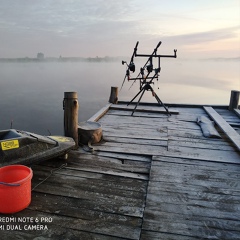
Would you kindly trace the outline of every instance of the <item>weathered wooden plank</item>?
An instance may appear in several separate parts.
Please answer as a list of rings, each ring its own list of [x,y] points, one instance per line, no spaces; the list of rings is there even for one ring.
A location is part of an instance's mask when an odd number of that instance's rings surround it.
[[[68,169],[70,167],[74,169],[74,168],[78,170],[82,170],[86,168],[91,168],[92,166],[93,172],[96,172],[95,168],[104,169],[108,169],[116,172],[117,173],[121,172],[126,173],[132,172],[148,174],[149,173],[150,165],[149,163],[141,161],[122,159],[117,159],[96,155],[95,157],[90,154],[83,154],[77,159],[71,160],[71,164],[68,165]]]
[[[164,114],[155,113],[143,112],[135,112],[133,116],[131,116],[132,112],[131,111],[117,110],[111,110],[111,108],[108,112],[109,116],[111,113],[112,115],[125,116],[130,116],[134,118],[140,117],[149,118],[168,118],[168,115]],[[171,117],[174,116],[173,114]]]
[[[91,154],[83,154],[77,157],[72,160],[71,161],[71,165],[68,166],[70,167],[77,168],[77,170],[82,170],[78,168],[85,167],[97,166],[104,167],[112,169],[116,169],[128,172],[146,173],[147,174],[149,173],[150,165],[150,163],[141,161],[123,159],[119,159],[101,156],[96,155],[95,157]]]
[[[183,147],[196,148],[206,150],[206,149],[217,150],[229,151],[233,151],[236,149],[231,146],[231,145],[216,144],[210,144],[213,142],[207,141],[209,142],[197,141],[191,141],[191,139],[179,139],[172,137],[174,138],[170,138],[168,142],[169,146],[178,146]]]
[[[88,121],[98,121],[101,117],[105,115],[111,106],[112,104],[110,103],[108,104],[104,107],[101,109],[95,114],[90,118],[89,117]]]
[[[113,143],[107,142],[105,143],[99,144],[94,145],[94,150],[99,151],[115,152],[122,153],[122,152],[134,154],[147,155],[158,155],[162,150],[166,150],[167,148],[163,146],[150,146],[144,147],[144,145],[135,144],[119,143]],[[139,147],[140,146],[142,147]]]
[[[216,123],[226,134],[233,142],[239,151],[240,151],[240,135],[224,120],[213,108],[209,107],[204,107],[205,110]]]
[[[164,180],[160,181],[150,181],[149,185],[148,194],[148,200],[153,200],[148,203],[148,206],[156,206],[161,202],[179,204],[190,204],[194,202],[197,205],[209,208],[211,208],[213,211],[217,209],[224,210],[226,213],[228,208],[228,213],[232,213],[235,208],[236,216],[240,215],[237,210],[240,203],[240,194],[239,189],[233,187],[229,187],[225,184],[222,188],[213,184],[210,190],[209,183],[201,185],[199,183],[195,184],[189,184],[189,185],[184,182],[177,181],[168,183]]]
[[[233,114],[235,113],[228,110],[223,111],[225,112],[220,112],[217,110],[215,111],[230,125],[234,127],[235,125],[235,127],[239,127],[240,125],[240,120],[238,116],[235,115],[237,114]]]
[[[127,126],[121,126],[117,127],[105,126],[104,124],[103,129],[103,137],[108,136],[116,136],[128,138],[147,139],[156,140],[154,139],[160,140],[164,137],[167,137],[167,127],[165,126],[157,126],[154,128],[145,128],[141,129],[140,127],[134,126],[135,127]]]
[[[104,118],[100,119],[99,124],[100,122],[103,126],[115,128],[116,126],[116,122],[118,122],[118,127],[126,127],[124,128],[130,127],[134,127],[138,126],[139,128],[150,129],[154,129],[157,127],[166,126],[164,127],[177,126],[192,129],[199,129],[199,127],[196,123],[196,121],[194,122],[188,122],[182,121],[178,119],[169,117],[168,119],[164,118],[154,118],[150,120],[147,118],[134,118],[129,116],[125,116],[121,117],[121,121],[119,121],[119,116],[115,115],[106,115]]]
[[[208,175],[200,174],[196,175],[186,174],[186,176],[178,176],[175,174],[167,174],[166,169],[165,171],[161,171],[162,176],[157,176],[161,173],[155,172],[151,173],[151,179],[150,181],[158,182],[160,184],[165,183],[166,179],[170,179],[169,181],[170,187],[173,187],[178,186],[183,188],[184,189],[188,181],[191,182],[189,189],[194,189],[194,188],[205,191],[206,192],[211,192],[208,188],[210,185],[213,189],[212,192],[215,194],[222,194],[223,195],[222,200],[224,199],[229,200],[229,196],[226,195],[231,194],[239,197],[240,193],[239,192],[240,190],[238,186],[238,180],[232,178],[228,180],[223,180],[220,178],[204,179]],[[164,187],[160,187],[158,188],[166,191],[170,191],[170,189],[165,189]],[[218,189],[221,189],[222,187],[222,192]],[[190,196],[190,194],[187,195]]]
[[[97,165],[105,166],[112,169],[118,169],[123,171],[130,172],[144,173],[148,174],[150,169],[150,163],[146,162],[133,160],[122,159],[117,159],[115,160],[119,162],[117,164],[113,163],[112,164],[113,159],[108,157],[105,157],[107,159],[112,159],[110,160],[110,164],[107,162],[102,162],[102,159],[103,157],[99,158],[101,159],[100,162],[97,158],[93,160],[93,156],[88,155],[84,155],[81,160],[81,166],[85,165],[86,166],[99,166]],[[77,166],[79,166],[79,162],[75,162],[77,163],[73,163]]]
[[[88,219],[89,216],[84,218],[79,218],[68,216],[63,216],[59,214],[55,213],[55,214],[30,210],[27,209],[23,212],[17,213],[13,216],[17,217],[22,216],[26,217],[26,216],[40,219],[45,217],[49,219],[52,218],[52,222],[43,224],[47,226],[48,230],[46,230],[48,236],[55,235],[56,228],[60,228],[67,229],[69,228],[76,231],[84,231],[92,234],[86,234],[86,236],[93,236],[93,238],[95,234],[101,235],[99,234],[105,235],[109,237],[111,236],[116,237],[121,237],[124,231],[128,239],[139,239],[140,233],[140,227],[133,227],[130,225],[122,228],[121,224],[116,224],[109,222],[104,222],[101,218],[101,214],[97,213],[95,215],[100,215],[95,219]],[[36,231],[38,237],[41,232],[40,231]],[[20,224],[21,226],[26,225],[26,223]],[[9,239],[16,239],[14,235],[14,238]],[[25,213],[25,215],[22,214]]]
[[[90,153],[83,150],[84,149],[79,148],[76,154],[89,154],[100,157],[106,157],[111,158],[118,159],[124,162],[126,160],[133,161],[137,161],[149,163],[151,162],[151,156],[145,155],[140,155],[125,153],[106,152],[104,152],[94,151]],[[71,155],[73,152],[72,150]]]
[[[240,233],[240,225],[239,220],[240,214],[239,210],[240,200],[239,174],[240,166],[236,164],[230,164],[211,162],[206,162],[184,159],[178,156],[170,157],[154,156],[152,164],[148,188],[147,199],[144,215],[143,229],[147,232],[151,231],[169,234],[177,239],[177,236],[184,236],[189,237],[208,238],[212,236],[225,239],[237,239]]]
[[[169,104],[165,105],[168,106],[179,111],[180,113],[184,112],[184,113],[188,112],[187,113],[191,112],[196,113],[203,113],[202,105],[195,105],[177,104]],[[140,103],[139,106],[140,107],[152,109],[158,109],[160,107],[159,104],[149,103]],[[122,108],[127,107],[128,102],[125,102],[119,101],[117,105],[117,106],[121,106]],[[213,106],[216,107],[219,109],[227,109],[227,107],[222,108],[218,108],[218,106]],[[135,106],[135,103],[131,104],[128,106]]]
[[[132,128],[127,128],[121,127],[123,128],[118,127],[112,128],[111,127],[109,128],[105,126],[103,126],[103,138],[106,136],[115,136],[131,138],[135,138],[142,139],[140,138],[147,139],[157,139],[161,140],[161,138],[166,137],[167,137],[167,128],[165,127],[156,127],[156,128],[151,130],[149,129],[140,129],[136,127]]]
[[[47,225],[48,230],[18,230],[20,231],[2,230],[1,233],[1,240],[9,240],[13,239],[13,240],[17,239],[26,240],[41,239],[45,240],[49,239],[53,240],[74,239],[85,239],[106,240],[122,240],[122,238],[120,237],[109,236],[101,234],[72,229],[68,227],[60,226],[55,225],[51,223],[51,224]],[[36,214],[32,214],[33,217],[38,217],[37,211]],[[48,217],[53,217],[50,215],[48,215]],[[25,217],[27,216],[23,216],[21,217]]]
[[[102,211],[95,202],[95,205],[91,204],[89,200],[88,202],[75,199],[70,199],[65,197],[61,197],[47,194],[46,196],[40,193],[34,193],[32,202],[28,209],[35,210],[47,213],[53,213],[57,215],[74,218],[78,219],[83,227],[81,230],[120,237],[122,232],[128,233],[128,231],[135,232],[137,228],[139,233],[142,220],[143,219],[130,216],[124,216],[120,214],[111,213]],[[130,232],[129,238],[136,239]],[[108,232],[110,227],[111,231],[112,232]],[[101,213],[99,213],[99,208],[101,211]],[[98,209],[98,210],[94,210],[93,208]]]
[[[234,109],[234,113],[238,116],[239,119],[240,117],[240,110],[238,109]]]
[[[183,207],[183,211],[179,210],[175,212],[171,212],[171,208],[171,206],[169,203],[168,210],[170,210],[170,211],[166,212],[162,210],[162,205],[157,211],[156,208],[151,209],[153,210],[148,209],[144,214],[144,218],[149,219],[149,222],[155,222],[156,225],[158,221],[160,226],[162,222],[174,222],[175,224],[180,223],[185,223],[186,225],[190,225],[192,224],[196,226],[202,226],[203,222],[205,221],[210,228],[215,224],[215,228],[217,228],[220,230],[236,231],[240,231],[240,224],[238,220],[239,219],[225,218],[227,219],[222,218],[221,212],[215,211],[217,212],[213,215],[209,214],[204,216],[205,215],[195,215],[195,211],[194,206],[189,205],[189,207],[187,207],[183,205],[176,205],[176,209],[178,206],[179,208]],[[207,214],[208,208],[205,208],[205,209],[206,210],[202,209],[203,212],[204,210]],[[200,210],[200,206],[197,207],[197,203],[195,209],[199,208]],[[186,210],[187,214],[182,213]],[[151,218],[151,215],[154,215],[154,218]],[[210,210],[211,214],[212,213],[214,212]],[[190,216],[190,212],[192,213]],[[165,205],[164,202],[163,205]],[[200,212],[199,210],[197,211]]]
[[[56,179],[49,179],[45,182],[34,189],[34,192],[39,193],[56,195],[57,196],[62,196],[70,198],[75,198],[79,200],[84,199],[89,201],[93,201],[101,206],[102,211],[106,211],[114,213],[117,213],[129,216],[142,217],[143,211],[144,202],[143,198],[138,198],[138,199],[130,197],[130,192],[128,195],[126,191],[126,197],[116,195],[116,191],[112,194],[108,193],[106,187],[104,192],[100,192],[103,190],[94,190],[96,191],[91,190],[90,185],[85,184],[86,186],[84,190],[76,186],[68,185],[70,184],[63,185],[63,183],[56,183]],[[33,186],[39,182],[33,181]]]
[[[192,237],[184,235],[175,234],[169,233],[158,232],[154,231],[146,230],[143,229],[141,232],[141,240],[199,240],[199,238],[197,237]]]
[[[121,224],[123,227],[127,225],[132,226],[139,226],[141,223],[141,218],[138,218],[130,216],[124,216],[126,221],[122,221],[123,214],[118,214],[101,211],[103,214],[99,214],[100,207],[96,204],[95,200],[93,204],[91,202],[84,199],[78,199],[59,196],[48,194],[46,196],[42,193],[38,193],[34,192],[32,196],[32,201],[28,209],[35,210],[48,213],[53,213],[58,215],[67,216],[73,217],[88,221],[101,220],[104,222],[111,222],[115,224]]]
[[[85,189],[90,187],[86,185],[86,182],[92,186],[89,190],[96,188],[100,191],[105,192],[112,192],[112,194],[115,194],[114,191],[116,191],[116,193],[121,195],[120,191],[125,191],[136,192],[134,191],[145,193],[144,189],[146,188],[146,184],[144,180],[133,179],[114,175],[100,174],[92,172],[83,171],[79,168],[74,167],[70,166],[63,169],[57,170],[54,168],[44,166],[40,166],[37,168],[33,167],[34,171],[34,177],[33,179],[36,184],[40,182],[47,177],[50,176],[49,180],[53,181],[54,180],[60,184],[64,185],[64,187],[67,185],[72,185],[74,187]],[[126,192],[126,196],[130,197],[131,195]],[[108,189],[108,187],[114,187],[114,189]]]
[[[158,166],[154,165],[151,172],[150,181],[165,181],[165,179],[169,179],[169,182],[176,182],[185,183],[189,181],[191,185],[199,185],[204,186],[211,185],[215,187],[219,187],[231,189],[235,189],[240,191],[240,187],[238,183],[240,175],[238,171],[229,171],[229,173],[225,172],[222,173],[217,171],[204,169],[203,167],[194,167],[193,165],[174,164],[174,163],[168,164],[164,164],[163,162],[162,166]]]
[[[240,234],[239,229],[239,221],[233,221],[225,220],[214,218],[206,218],[208,217],[193,219],[191,210],[189,213],[189,217],[179,214],[165,214],[166,218],[164,220],[164,215],[162,211],[153,210],[145,213],[148,214],[152,217],[144,219],[143,228],[144,229],[153,231],[169,233],[189,236],[192,237],[198,237],[201,239],[205,238],[208,239],[238,239]]]
[[[227,139],[211,138],[190,138],[182,136],[183,137],[177,136],[173,136],[169,135],[168,140],[170,141],[174,141],[178,142],[180,146],[186,146],[191,144],[193,145],[192,147],[198,146],[199,143],[199,147],[208,145],[210,149],[211,148],[222,148],[225,150],[229,149],[233,150],[233,143]],[[213,145],[215,146],[212,146]],[[234,148],[235,150],[235,147]]]
[[[167,138],[152,139],[144,138],[144,135],[143,138],[129,138],[125,137],[111,136],[104,136],[103,140],[107,142],[122,143],[134,144],[145,145],[165,146],[167,146]]]
[[[145,180],[148,180],[148,174],[145,172],[139,171],[138,173],[132,172],[130,171],[131,169],[129,168],[129,171],[124,171],[118,170],[113,170],[109,168],[100,167],[94,166],[88,166],[84,167],[81,167],[81,170],[87,172],[101,173],[106,175],[110,175],[122,177],[129,178]],[[144,174],[145,173],[147,174]]]
[[[63,187],[63,188],[71,185],[72,190],[73,189],[79,189],[79,191],[83,191],[84,190],[100,192],[104,194],[118,195],[118,196],[134,198],[138,198],[142,196],[143,196],[144,192],[136,191],[134,191],[135,187],[134,182],[130,185],[122,187],[123,183],[124,185],[124,180],[120,183],[114,182],[110,182],[103,180],[99,179],[87,178],[89,179],[84,178],[74,175],[70,175],[72,169],[70,168],[68,172],[68,174],[63,173],[69,169],[61,170],[60,170],[56,172],[49,178],[47,182],[52,182],[57,183]],[[33,180],[34,184],[33,186],[37,185],[41,180],[41,179],[45,179],[46,177],[50,176],[49,171],[43,172],[43,169],[47,169],[43,167],[40,169],[34,169],[34,178]],[[86,186],[86,182],[90,185],[88,186],[87,184]],[[135,190],[139,190],[138,188]]]
[[[206,139],[203,135],[201,130],[199,127],[199,130],[182,129],[180,128],[177,129],[173,127],[169,127],[168,130],[168,136],[179,137],[191,139]]]
[[[83,185],[87,182],[91,185],[93,185],[93,188],[112,186],[116,189],[124,190],[129,191],[138,191],[144,193],[145,193],[147,184],[146,181],[142,180],[138,180],[124,177],[124,179],[121,178],[121,182],[119,182],[119,176],[113,175],[102,174],[100,173],[90,172],[82,170],[80,169],[82,168],[77,165],[71,164],[64,168],[56,171],[54,171],[55,168],[48,167],[44,166],[38,166],[36,170],[35,171],[35,167],[33,167],[34,171],[34,179],[37,177],[41,179],[50,175],[52,171],[57,176],[61,175],[64,179],[65,176],[67,182],[68,181],[79,181],[79,186]],[[37,175],[39,171],[41,176]]]
[[[207,161],[211,161],[227,163],[231,163],[240,164],[240,157],[238,152],[211,150],[202,151],[202,149],[197,149],[184,147],[174,146],[168,146],[168,151],[162,150],[157,153],[158,154],[152,154],[154,155],[183,158],[189,159],[193,159]]]
[[[167,114],[166,110],[161,106],[149,107],[151,106],[145,106],[139,105],[135,111],[136,112],[147,112],[163,114]],[[111,109],[115,110],[119,110],[130,111],[132,112],[136,106],[131,104],[132,105],[113,105],[112,104]],[[169,108],[168,111],[172,114],[179,114],[179,111],[178,111],[174,109]]]
[[[165,103],[166,106],[170,106],[175,108],[188,109],[197,109],[202,108],[202,105],[200,104],[195,104],[175,103]],[[153,106],[158,107],[159,105],[158,103],[154,102],[140,102],[139,105],[146,106]],[[228,109],[228,105],[210,105],[220,109]],[[128,101],[118,101],[118,104],[125,105],[126,105],[130,102]],[[134,102],[130,104],[136,104],[136,102]]]
[[[240,165],[236,164],[230,164],[218,162],[213,162],[209,161],[207,162],[205,161],[188,159],[175,157],[155,156],[153,156],[152,159],[153,160],[151,165],[154,166],[164,166],[164,164],[168,164],[169,167],[171,163],[172,164],[180,167],[182,163],[184,167],[185,166],[195,168],[202,170],[216,171],[225,172],[226,174],[230,174],[230,172],[239,173],[240,169]]]
[[[225,116],[228,117],[228,116],[239,120],[237,116],[236,115],[235,111],[234,110],[232,111],[227,108],[228,109],[221,109],[215,108],[212,106],[219,114],[225,117]],[[236,108],[235,108],[235,109],[239,110]]]
[[[111,203],[110,206],[106,205],[103,201],[99,201],[99,199],[88,199],[80,198],[82,199],[74,198],[70,198],[66,196],[61,196],[49,194],[38,192],[33,192],[32,197],[32,201],[28,209],[43,212],[72,217],[89,220],[101,219],[106,222],[110,221],[116,224],[122,225],[124,228],[124,225],[134,226],[138,226],[141,222],[141,217],[138,217],[129,215],[125,215],[123,210],[122,212],[117,209],[117,205],[113,206]]]
[[[108,113],[108,115],[124,116],[124,117],[128,116],[134,118],[142,118],[153,119],[157,118],[158,119],[176,119],[182,121],[192,122],[196,122],[196,120],[199,115],[200,114],[193,114],[189,113],[185,114],[181,113],[177,115],[171,115],[170,117],[164,114],[160,114],[145,112],[135,112],[133,116],[131,116],[131,112],[130,111],[116,110],[109,110]],[[206,112],[205,114],[202,114],[200,115],[207,116]]]
[[[206,114],[202,107],[203,106],[199,106],[195,108],[183,107],[174,107],[171,109],[178,111],[179,113],[179,115],[173,115],[170,117],[177,117],[181,115],[189,115],[187,114],[193,115],[197,115]],[[131,106],[127,107],[127,105],[117,104],[118,105],[114,105],[120,110],[114,109],[109,109],[108,115],[111,111],[112,114],[114,112],[122,114],[127,113],[127,111],[123,111],[126,109],[124,108],[131,108]],[[150,114],[156,115],[155,112],[155,110],[159,110],[159,106],[154,106],[150,105],[152,106],[143,106],[141,107],[147,110],[148,108],[151,112],[152,109],[152,113]],[[163,115],[157,114],[160,116],[158,117],[165,116]],[[135,106],[134,104],[133,107]],[[141,113],[140,111],[139,113]],[[142,113],[144,113],[143,111]]]

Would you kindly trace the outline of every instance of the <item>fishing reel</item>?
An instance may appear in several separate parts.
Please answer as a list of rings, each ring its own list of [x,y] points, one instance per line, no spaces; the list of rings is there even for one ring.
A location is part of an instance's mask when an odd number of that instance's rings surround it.
[[[161,55],[157,54],[157,50],[161,44],[161,40],[157,45],[152,54],[137,54],[137,47],[139,42],[137,42],[135,47],[129,64],[128,65],[126,61],[121,61],[123,66],[126,62],[127,68],[126,72],[121,88],[121,90],[125,81],[126,77],[128,77],[128,80],[133,80],[133,82],[131,86],[138,80],[140,84],[140,89],[139,91],[128,104],[129,105],[130,104],[140,95],[139,99],[135,106],[134,111],[133,109],[132,116],[135,111],[144,94],[145,91],[151,91],[153,96],[155,97],[159,105],[164,107],[168,115],[172,115],[171,114],[168,110],[168,109],[157,95],[153,89],[151,85],[154,85],[154,81],[156,78],[158,82],[158,80],[159,74],[161,70],[160,63],[160,58],[176,58],[177,56],[177,51],[178,50],[174,49],[174,54],[172,55]],[[136,78],[130,78],[130,71],[135,73],[135,65],[133,61],[134,57],[142,57],[147,58],[147,60],[143,67],[140,68],[140,71]],[[153,58],[157,58],[158,62],[158,67],[156,68],[153,67]],[[145,69],[147,72],[146,76],[144,73]]]
[[[149,60],[149,65],[146,66],[146,68],[148,72],[149,73],[150,73],[154,70],[153,69],[152,57],[150,57]]]
[[[126,74],[125,75],[121,88],[121,90],[123,86],[126,78],[127,76],[129,81],[130,79],[130,71],[134,73],[135,71],[135,65],[133,61],[137,51],[137,47],[139,42],[137,42],[132,55],[131,59],[129,64],[128,65],[126,61],[122,61],[122,65],[126,64],[127,66]]]
[[[141,67],[140,69],[140,73],[142,77],[140,79],[139,77],[140,83],[140,89],[142,89],[143,85],[147,83],[148,76],[153,70],[154,72],[154,77],[151,78],[152,80],[156,78],[157,82],[158,80],[159,74],[161,70],[161,68],[160,67],[153,69],[153,67],[152,65],[150,70],[152,71],[149,71],[148,66],[145,68]],[[147,69],[148,74],[146,76],[144,70]],[[152,81],[148,82],[149,84],[153,84],[154,86],[154,81]],[[147,92],[149,89],[149,88],[147,89],[146,87]],[[159,90],[159,87],[158,88]]]
[[[130,78],[130,71],[134,73],[135,71],[135,66],[134,62],[130,62],[130,65],[129,63],[128,65],[126,61],[122,61],[122,65],[126,64],[127,65],[126,75],[124,75],[128,77],[128,81]]]
[[[135,71],[135,66],[134,62],[130,62],[130,65],[129,63],[128,65],[126,61],[122,61],[122,65],[126,64],[127,65],[128,69],[126,70],[129,70],[134,73]]]

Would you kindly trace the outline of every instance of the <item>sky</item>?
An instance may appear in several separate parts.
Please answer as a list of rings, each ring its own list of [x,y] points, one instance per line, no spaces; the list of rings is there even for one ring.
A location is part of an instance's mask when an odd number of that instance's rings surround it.
[[[138,53],[151,53],[159,41],[163,41],[157,53],[173,54],[173,49],[178,49],[178,57],[185,58],[234,58],[240,56],[240,0],[145,0],[38,0],[0,0],[0,58],[29,57],[36,57],[38,52],[42,52],[47,57],[82,57],[131,56],[135,44],[139,40]]]

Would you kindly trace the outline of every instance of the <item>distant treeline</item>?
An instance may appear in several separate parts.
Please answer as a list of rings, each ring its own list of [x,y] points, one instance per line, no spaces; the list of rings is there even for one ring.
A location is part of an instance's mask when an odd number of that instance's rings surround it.
[[[21,58],[0,58],[0,62],[117,62],[127,58],[127,57],[120,56],[116,57],[108,57],[110,56],[102,57],[90,57],[86,58],[82,57],[62,57],[60,56],[59,58],[53,57],[36,58],[31,58],[27,57]],[[236,57],[234,58],[207,58],[197,59],[194,60],[202,61],[240,61],[240,57]],[[195,59],[190,59],[186,58],[184,59],[181,60],[191,61]]]
[[[0,58],[0,62],[108,62],[121,61],[123,57],[107,57],[109,56],[103,57],[96,57],[94,58],[90,57],[86,58],[82,57],[62,57],[60,56],[59,58],[53,57],[46,57],[42,59],[36,58],[31,58],[27,57],[21,58]]]

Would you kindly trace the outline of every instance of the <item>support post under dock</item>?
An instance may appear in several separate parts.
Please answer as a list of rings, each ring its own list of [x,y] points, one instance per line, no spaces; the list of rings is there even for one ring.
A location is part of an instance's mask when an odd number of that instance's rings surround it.
[[[238,105],[239,101],[240,91],[234,90],[232,90],[231,93],[230,101],[229,106],[229,110],[233,111],[234,109],[238,109]]]
[[[79,106],[78,101],[78,97],[76,92],[65,92],[64,95],[63,105],[64,115],[64,135],[68,137],[72,137],[74,140],[76,144],[76,149],[78,146],[78,112]]]
[[[109,101],[109,103],[117,104],[118,100],[118,87],[111,87],[111,91]]]

